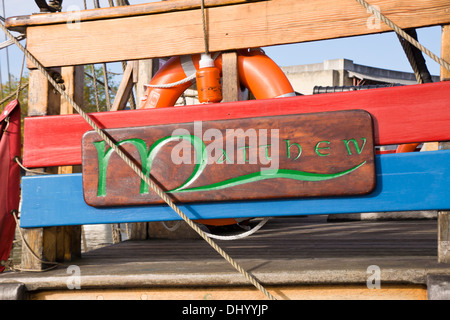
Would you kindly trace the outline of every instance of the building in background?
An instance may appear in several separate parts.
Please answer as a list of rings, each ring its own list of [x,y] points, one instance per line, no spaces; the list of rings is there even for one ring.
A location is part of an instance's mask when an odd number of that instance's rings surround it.
[[[306,95],[314,94],[314,88],[323,87],[360,86],[393,85],[411,85],[417,83],[414,73],[410,73],[390,70],[378,68],[355,64],[352,60],[342,59],[336,59],[334,60],[326,60],[321,63],[281,67],[290,81],[296,92]],[[439,77],[434,75],[433,81],[439,82]]]

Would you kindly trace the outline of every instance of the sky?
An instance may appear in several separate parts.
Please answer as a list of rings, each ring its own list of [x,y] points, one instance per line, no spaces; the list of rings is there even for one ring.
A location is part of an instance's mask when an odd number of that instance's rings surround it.
[[[274,60],[279,66],[288,66],[323,62],[325,60],[345,58],[351,60],[357,64],[400,71],[412,72],[411,67],[394,32],[380,34],[311,42],[268,47],[264,48],[266,54]],[[0,51],[1,82],[7,80],[8,60],[9,55],[9,68],[11,73],[17,77],[20,72],[23,54],[16,47],[10,46],[7,55],[5,50]],[[40,11],[33,0],[0,0],[4,2],[4,11],[0,11],[2,15],[7,17],[21,15],[28,15]],[[420,43],[439,56],[441,49],[441,27],[430,27],[417,30]],[[63,5],[64,11],[71,6],[77,6],[82,9],[84,8],[84,0],[64,0]],[[432,75],[439,75],[440,69],[436,62],[426,57],[427,65]],[[129,0],[130,4],[139,4],[153,2],[158,0]],[[108,7],[108,0],[100,0],[100,7]],[[88,9],[93,8],[93,0],[86,0]],[[4,40],[4,36],[0,35],[0,41]],[[115,68],[113,63],[110,68]]]

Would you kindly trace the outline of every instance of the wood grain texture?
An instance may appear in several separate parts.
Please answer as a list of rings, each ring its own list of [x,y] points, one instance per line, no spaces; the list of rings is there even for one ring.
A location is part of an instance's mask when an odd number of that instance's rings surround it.
[[[27,28],[27,47],[39,61],[47,67],[142,59],[199,53],[204,52],[202,17],[200,8],[186,11],[167,12],[151,15],[127,16],[120,18],[96,20],[81,22],[78,28],[68,28],[66,22],[55,24],[34,26]],[[391,31],[389,27],[382,23],[374,27],[370,24],[371,14],[354,0],[318,0],[314,1],[302,0],[274,0],[207,8],[209,48],[211,52],[241,49],[353,36]],[[371,5],[379,6],[383,14],[402,28],[413,28],[450,23],[450,0],[419,0],[415,1],[385,0],[372,0]]]
[[[356,196],[300,199],[286,199],[250,201],[239,201],[185,204],[180,204],[180,208],[190,219],[213,219],[247,217],[303,215],[370,212],[425,210],[443,210],[450,207],[450,189],[441,187],[450,184],[450,151],[432,151],[426,152],[380,155],[376,157],[377,186],[373,192],[364,196]],[[23,199],[21,226],[25,228],[44,226],[82,224],[180,220],[177,214],[169,207],[164,205],[136,206],[109,208],[96,208],[88,206],[83,199],[82,180],[81,174],[24,177],[22,181]],[[65,209],[64,215],[60,213],[60,207]]]
[[[113,129],[106,131],[116,144],[166,191],[175,202],[194,202],[328,196],[358,195],[370,193],[375,186],[373,131],[372,120],[369,113],[359,110],[344,111],[204,122],[131,128]],[[145,190],[140,178],[106,145],[94,130],[83,135],[82,147],[83,159],[83,185],[85,202],[93,206],[115,206],[165,203],[151,190]]]
[[[206,106],[201,105],[142,110],[94,113],[90,115],[101,128],[119,128],[201,121],[255,117],[357,109],[363,109],[369,112],[374,120],[375,145],[385,145],[402,143],[450,140],[450,132],[447,127],[450,120],[450,83],[438,83],[381,89],[276,99],[245,101],[230,103],[213,104]],[[81,164],[81,141],[83,134],[92,128],[78,115],[70,116],[51,116],[26,118],[24,129],[24,162],[27,167],[34,167]]]
[[[221,247],[262,282],[267,289],[281,299],[288,297],[306,298],[311,295],[294,295],[294,291],[301,288],[313,290],[331,286],[336,290],[362,285],[367,291],[358,294],[378,294],[401,293],[395,289],[407,288],[402,286],[422,286],[425,292],[429,275],[448,273],[448,267],[436,262],[437,225],[435,220],[353,221],[329,223],[326,216],[318,216],[273,218],[261,229],[250,237],[233,241],[218,241]],[[107,291],[127,288],[136,292],[123,292],[123,298],[149,299],[158,298],[157,292],[163,293],[164,289],[171,290],[173,299],[177,297],[188,299],[201,298],[218,299],[229,290],[243,290],[249,288],[248,280],[241,276],[202,240],[175,240],[153,239],[149,241],[126,241],[86,253],[76,263],[81,269],[82,280],[81,289],[105,290],[104,300],[110,297]],[[10,273],[1,275],[0,283],[20,282],[26,284],[27,289],[36,293],[51,290],[61,290],[68,294],[77,290],[67,290],[67,267],[63,267],[43,273]],[[381,268],[381,290],[368,290],[366,284],[368,278],[367,267],[375,264]],[[319,298],[330,297],[322,291]],[[143,293],[148,290],[148,295],[138,295],[139,291]],[[251,225],[256,225],[260,219],[255,219]],[[278,291],[271,289],[286,286]],[[221,297],[240,298],[231,295]],[[397,299],[406,297],[398,294]]]
[[[239,95],[240,87],[238,71],[238,60],[236,52],[227,52],[222,54],[222,72],[223,76],[222,85],[222,91],[223,97],[222,102],[234,102],[239,100]]]
[[[448,62],[449,60],[450,62],[450,25],[448,24],[443,26],[442,25],[441,46],[441,58]],[[441,81],[446,81],[450,80],[450,71],[445,68],[441,65]]]
[[[138,72],[137,66],[139,62],[129,61],[123,74],[122,79],[116,94],[115,99],[110,111],[114,111],[123,110],[126,106],[133,88],[134,82],[135,73]]]
[[[145,289],[101,289],[68,291],[66,290],[52,290],[33,293],[31,299],[36,300],[148,300],[202,300],[206,299],[213,300],[260,300],[265,298],[262,293],[252,288],[240,288],[181,288],[177,289],[173,288]],[[427,300],[427,291],[424,286],[416,285],[385,285],[382,289],[372,290],[363,285],[347,285],[335,286],[318,285],[314,286],[299,286],[271,287],[267,288],[277,299],[282,300]],[[229,307],[230,313],[235,311]],[[266,315],[261,312],[261,316]],[[257,310],[255,314],[259,314]]]
[[[200,3],[196,0],[172,0],[168,1],[161,1],[148,3],[144,4],[93,9],[76,12],[71,11],[67,12],[63,12],[11,17],[6,19],[6,25],[9,29],[16,30],[23,28],[41,25],[56,24],[64,24],[71,20],[86,21],[130,17],[132,16],[147,15],[170,12],[196,9],[200,8]],[[205,8],[211,7],[253,2],[267,0],[205,0]]]

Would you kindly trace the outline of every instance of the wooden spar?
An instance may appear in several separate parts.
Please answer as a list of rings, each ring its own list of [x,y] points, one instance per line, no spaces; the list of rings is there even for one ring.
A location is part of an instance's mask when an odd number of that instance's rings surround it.
[[[233,103],[154,109],[96,113],[90,114],[102,128],[115,128],[225,119],[233,119],[263,116],[357,109],[363,109],[369,111],[374,119],[376,145],[384,145],[401,143],[450,140],[450,134],[447,126],[450,119],[450,83],[438,83],[351,92],[265,100],[241,101]],[[81,139],[83,134],[91,129],[79,115],[51,117],[31,117],[25,119],[24,144],[24,165],[32,167],[81,164]]]
[[[52,16],[63,17],[58,14],[42,15],[41,21],[33,23],[34,17],[9,19],[6,25],[10,28],[27,27],[28,49],[45,67],[131,60],[199,53],[204,51],[203,31],[201,10],[197,9],[141,15],[133,15],[130,11],[142,8],[137,6],[121,8],[120,15],[104,15],[104,19],[80,22],[77,26],[68,27],[66,19],[59,19],[57,23],[52,22]],[[372,15],[354,0],[272,0],[213,7],[207,9],[208,21],[213,22],[208,25],[209,48],[211,52],[294,43],[353,36],[391,31],[389,27],[382,23],[370,24]],[[416,28],[450,23],[450,0],[419,0],[415,1],[373,0],[371,4],[379,7],[384,14],[402,28]],[[148,9],[157,2],[146,5]],[[48,17],[48,24],[43,24]]]
[[[208,219],[234,217],[276,216],[346,213],[422,210],[436,210],[450,207],[450,189],[441,187],[450,184],[450,151],[423,152],[382,155],[376,156],[377,187],[373,192],[365,196],[356,196],[300,199],[286,199],[254,201],[213,202],[198,204],[180,204],[180,209],[192,219]],[[24,197],[21,220],[22,227],[54,226],[61,225],[175,220],[181,219],[169,206],[161,205],[96,208],[88,206],[83,199],[82,174],[25,177],[21,183]],[[64,207],[64,215],[59,211]]]
[[[197,9],[201,7],[199,0],[172,0],[170,1],[161,1],[135,5],[111,7],[100,8],[80,11],[75,13],[77,21],[81,22],[98,20],[115,18],[119,18],[154,14]],[[21,16],[11,17],[7,19],[7,27],[11,29],[20,31],[30,26],[67,23],[69,21],[73,20],[75,16],[73,11],[65,12],[42,14],[35,14],[27,16]],[[220,6],[247,3],[268,0],[205,0],[205,8]]]

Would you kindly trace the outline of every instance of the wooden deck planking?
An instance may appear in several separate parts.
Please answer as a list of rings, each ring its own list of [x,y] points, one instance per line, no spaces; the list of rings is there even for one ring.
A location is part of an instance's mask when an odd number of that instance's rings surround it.
[[[450,274],[448,266],[436,263],[437,241],[437,220],[327,222],[327,216],[318,216],[273,218],[260,230],[249,238],[232,241],[217,241],[222,248],[248,271],[255,275],[262,283],[280,299],[318,297],[326,298],[325,293],[318,290],[332,287],[343,291],[350,288],[361,290],[367,298],[381,295],[381,291],[370,291],[365,287],[368,275],[367,268],[372,264],[381,268],[381,288],[386,290],[382,296],[400,299],[402,295],[394,289],[417,290],[425,291],[428,274]],[[152,290],[169,299],[191,298],[196,299],[210,293],[212,298],[227,297],[231,299],[241,299],[248,297],[263,299],[262,295],[253,289],[246,293],[245,286],[250,287],[246,280],[201,239],[181,240],[152,239],[147,241],[127,241],[85,253],[80,259],[69,263],[80,267],[82,279],[81,287],[90,299],[103,292],[107,299],[109,290],[116,290],[115,297],[120,299],[120,293],[131,289],[138,290],[134,297],[140,299],[142,294],[147,294],[150,300]],[[50,296],[56,289],[61,294],[77,294],[67,290],[67,276],[65,266],[43,273],[11,272],[0,275],[0,283],[12,280],[25,283],[31,293],[41,293],[42,299],[48,291]],[[334,299],[341,299],[347,296],[333,295]],[[410,299],[418,299],[410,291]],[[316,295],[307,289],[321,292]],[[294,291],[287,292],[287,285]],[[171,290],[173,295],[163,294]],[[300,296],[301,289],[307,291]]]

